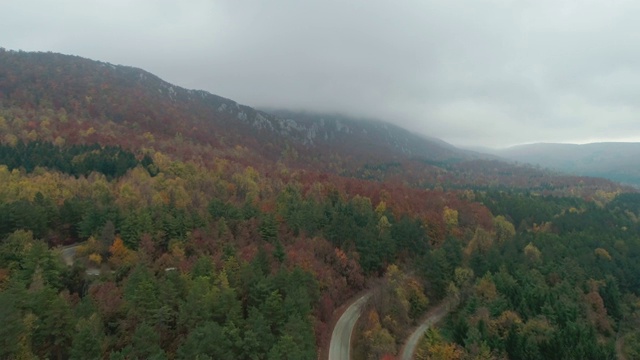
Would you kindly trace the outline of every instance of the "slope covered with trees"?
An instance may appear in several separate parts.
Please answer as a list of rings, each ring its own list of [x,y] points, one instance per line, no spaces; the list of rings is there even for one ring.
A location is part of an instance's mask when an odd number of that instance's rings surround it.
[[[360,355],[370,358],[394,356],[412,324],[433,304],[453,296],[463,305],[442,330],[428,339],[427,357],[441,344],[443,353],[539,359],[562,347],[564,357],[577,354],[605,358],[612,354],[614,338],[619,334],[629,355],[637,350],[637,275],[639,198],[622,186],[601,179],[558,176],[529,167],[488,160],[383,124],[290,114],[271,115],[204,92],[181,89],[141,70],[62,55],[0,50],[0,280],[1,358],[212,359],[317,359],[317,350],[327,343],[334,310],[365,287],[377,288],[358,335]],[[62,261],[69,244],[75,252],[69,266]]]
[[[638,353],[637,329],[640,312],[639,302],[640,284],[637,277],[640,268],[634,258],[640,255],[639,230],[637,217],[640,203],[637,194],[621,194],[604,206],[578,199],[542,198],[523,194],[490,192],[481,195],[480,200],[496,213],[521,222],[515,236],[505,241],[498,241],[472,250],[469,243],[462,251],[468,271],[476,276],[464,286],[453,281],[449,294],[463,302],[440,330],[429,330],[416,354],[418,359],[441,359],[446,352],[449,359],[480,358],[540,359],[616,359],[616,342],[627,340],[621,351],[632,358]]]
[[[0,48],[0,101],[4,112],[0,125],[0,141],[4,144],[15,144],[19,139],[26,143],[37,140],[56,143],[118,145],[137,154],[159,151],[167,155],[211,166],[216,159],[223,158],[268,172],[276,162],[292,169],[303,169],[366,179],[407,182],[418,187],[455,187],[504,185],[512,187],[574,188],[581,179],[580,187],[591,193],[596,188],[613,190],[617,185],[601,180],[558,176],[531,168],[487,160],[486,156],[458,149],[439,140],[417,135],[387,123],[351,119],[343,116],[310,114],[278,111],[273,115],[203,91],[189,90],[170,84],[143,70],[54,53],[16,52]]]
[[[216,358],[282,358],[283,354],[300,354],[293,358],[315,358],[316,346],[324,342],[330,330],[327,326],[334,308],[365,285],[365,276],[378,276],[389,264],[413,257],[412,252],[421,253],[443,239],[446,231],[441,215],[447,203],[468,213],[470,227],[481,226],[489,214],[486,208],[459,200],[455,195],[440,192],[403,189],[409,193],[404,202],[388,201],[399,209],[395,212],[377,195],[384,191],[377,183],[332,179],[301,183],[294,178],[284,181],[259,175],[255,170],[222,163],[213,171],[188,163],[168,161],[159,157],[153,160],[159,170],[153,177],[141,163],[122,177],[111,179],[95,171],[85,178],[37,167],[32,173],[0,166],[2,210],[1,287],[0,300],[17,325],[3,333],[7,343],[2,356],[32,354],[39,357],[86,358],[98,353],[114,358],[144,358],[154,355],[188,359],[197,352]],[[83,240],[73,267],[64,267],[56,249],[48,245]],[[101,275],[93,277],[87,269],[101,269]],[[60,325],[47,328],[41,325],[49,321]],[[393,189],[388,189],[388,197],[394,197]],[[400,208],[412,209],[410,215]],[[43,306],[54,301],[55,307]]]

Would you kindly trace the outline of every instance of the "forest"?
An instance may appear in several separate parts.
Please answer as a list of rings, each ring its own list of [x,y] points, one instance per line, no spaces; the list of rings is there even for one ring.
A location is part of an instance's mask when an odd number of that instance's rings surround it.
[[[640,197],[636,190],[605,180],[555,174],[539,169],[492,160],[437,161],[432,159],[367,157],[321,148],[312,148],[235,123],[237,119],[206,110],[210,105],[188,98],[195,111],[180,103],[183,92],[167,101],[133,69],[115,69],[79,58],[47,54],[18,53],[2,50],[0,54],[0,316],[0,359],[316,359],[325,353],[339,309],[361,293],[373,293],[354,332],[354,359],[396,359],[410,331],[434,308],[446,303],[449,315],[421,339],[415,355],[416,359],[604,359],[640,357]]]

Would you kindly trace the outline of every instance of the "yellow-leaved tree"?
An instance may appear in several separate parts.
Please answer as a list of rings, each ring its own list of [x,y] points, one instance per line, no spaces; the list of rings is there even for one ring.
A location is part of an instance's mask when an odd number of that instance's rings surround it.
[[[119,235],[116,235],[115,239],[113,243],[109,249],[110,255],[109,261],[114,268],[119,268],[125,266],[130,266],[134,264],[136,260],[136,253],[125,246],[123,241]]]
[[[455,343],[445,343],[437,329],[430,328],[421,339],[416,349],[415,355],[415,359],[420,360],[457,360],[462,359],[464,352]]]

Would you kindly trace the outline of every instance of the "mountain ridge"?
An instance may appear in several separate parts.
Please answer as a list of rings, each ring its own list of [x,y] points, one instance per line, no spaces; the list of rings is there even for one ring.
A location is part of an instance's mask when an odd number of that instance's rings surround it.
[[[628,142],[597,142],[584,144],[546,143],[525,144],[494,151],[493,154],[512,160],[529,163],[572,174],[607,178],[611,180],[640,187],[640,143]]]
[[[378,181],[395,181],[422,188],[464,188],[470,185],[483,187],[500,185],[543,190],[571,188],[581,181],[570,177],[558,177],[538,170],[501,163],[493,156],[460,149],[441,140],[418,134],[389,123],[359,120],[338,115],[304,113],[276,110],[272,114],[202,90],[190,90],[169,83],[142,69],[96,61],[75,56],[52,53],[15,51],[0,48],[0,101],[5,129],[0,140],[4,144],[37,140],[65,144],[85,144],[118,145],[135,152],[140,157],[160,153],[212,167],[222,160],[229,160],[241,166],[251,166],[263,172],[280,171],[285,168]],[[588,180],[590,192],[598,186],[613,190],[617,185],[598,180]]]
[[[288,112],[286,116],[281,116],[240,104],[233,100],[202,90],[192,90],[168,83],[155,75],[138,68],[85,59],[77,56],[49,53],[17,52],[2,50],[3,68],[10,68],[9,62],[17,58],[27,63],[35,63],[40,73],[34,75],[36,84],[45,87],[45,94],[54,89],[63,89],[49,99],[56,108],[72,108],[85,102],[89,109],[89,116],[127,122],[140,121],[136,117],[160,118],[165,123],[171,109],[190,113],[193,122],[200,123],[207,121],[218,133],[235,125],[241,133],[255,137],[272,136],[272,142],[279,143],[288,142],[295,146],[312,149],[319,146],[334,145],[349,145],[343,138],[376,135],[375,148],[383,146],[388,156],[369,148],[362,152],[378,153],[376,157],[397,157],[408,155],[434,160],[465,159],[470,155],[440,140],[423,137],[428,144],[418,144],[416,135],[398,126],[384,122],[358,121],[342,116],[338,118],[318,121],[303,114]],[[15,100],[17,85],[11,81],[11,74],[0,74],[0,92],[6,100]],[[116,92],[130,93],[122,103],[136,107],[134,115],[117,106],[109,106],[113,101],[108,97],[117,97]],[[53,84],[48,79],[51,73],[66,76],[74,71],[77,75],[60,84]],[[145,104],[170,102],[173,106],[161,106],[168,109],[153,110]],[[42,99],[37,95],[34,106],[38,106]],[[182,134],[196,136],[201,129],[196,127],[194,134]],[[78,92],[87,94],[84,99],[78,97]],[[17,101],[23,103],[30,101],[23,97]],[[64,89],[73,88],[74,94]],[[87,72],[94,72],[93,76]]]

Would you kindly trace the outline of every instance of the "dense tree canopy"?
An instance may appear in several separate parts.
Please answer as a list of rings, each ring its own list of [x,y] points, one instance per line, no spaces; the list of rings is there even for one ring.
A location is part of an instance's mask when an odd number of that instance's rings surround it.
[[[62,56],[0,50],[0,320],[0,358],[103,359],[316,359],[328,341],[335,310],[367,287],[373,294],[356,334],[356,356],[373,359],[390,358],[398,353],[409,331],[430,307],[443,301],[459,305],[439,328],[429,331],[415,355],[421,359],[611,359],[619,347],[630,359],[640,354],[640,196],[633,190],[601,179],[561,176],[528,166],[472,158],[447,161],[409,156],[396,147],[380,147],[358,132],[359,150],[346,141],[330,148],[309,145],[309,134],[289,122],[205,93],[174,88],[145,72]]]

